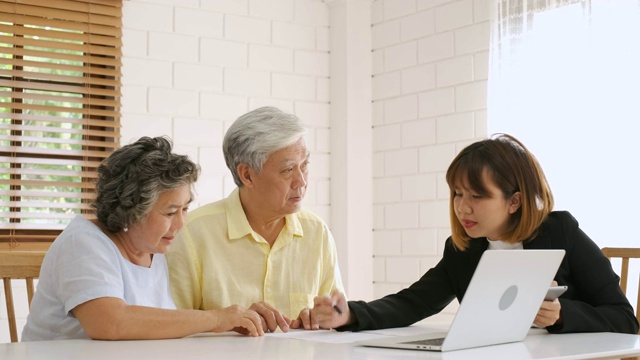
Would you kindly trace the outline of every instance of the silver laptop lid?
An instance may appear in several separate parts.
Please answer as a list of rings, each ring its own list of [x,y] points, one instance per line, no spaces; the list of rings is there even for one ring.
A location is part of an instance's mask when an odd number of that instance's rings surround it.
[[[522,341],[526,337],[549,287],[564,256],[564,250],[487,250],[483,254],[442,346],[442,351],[518,341]]]
[[[434,338],[433,333],[420,336],[401,336],[361,341],[357,345],[392,348],[446,351],[522,341],[526,337],[538,310],[564,256],[564,250],[486,250],[483,255],[473,275],[464,297],[441,346],[428,346],[412,344],[417,340]]]

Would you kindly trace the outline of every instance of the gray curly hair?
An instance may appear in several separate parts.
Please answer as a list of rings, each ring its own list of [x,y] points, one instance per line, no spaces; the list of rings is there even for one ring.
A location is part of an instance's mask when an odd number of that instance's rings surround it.
[[[117,232],[144,219],[162,192],[173,189],[185,184],[192,185],[196,182],[201,168],[186,156],[172,153],[172,141],[166,137],[143,137],[133,143],[126,145],[115,151],[101,163],[97,170],[98,175],[96,183],[96,197],[92,205],[96,212],[98,220],[111,232]]]

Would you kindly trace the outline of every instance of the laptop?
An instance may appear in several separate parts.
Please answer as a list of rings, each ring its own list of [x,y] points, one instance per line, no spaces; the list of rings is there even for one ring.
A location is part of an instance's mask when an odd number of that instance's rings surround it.
[[[370,339],[354,343],[363,346],[434,351],[447,351],[522,341],[526,336],[564,256],[565,250],[486,250],[481,258],[449,329],[446,333],[437,333]]]

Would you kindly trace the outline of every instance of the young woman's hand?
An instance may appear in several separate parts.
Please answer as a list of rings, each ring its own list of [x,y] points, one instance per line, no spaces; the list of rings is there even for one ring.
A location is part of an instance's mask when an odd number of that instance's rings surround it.
[[[352,322],[351,315],[345,295],[340,292],[336,291],[330,296],[318,296],[314,298],[314,305],[313,309],[303,309],[298,317],[292,324],[291,328],[303,328],[309,330],[326,329],[330,329],[346,325]]]

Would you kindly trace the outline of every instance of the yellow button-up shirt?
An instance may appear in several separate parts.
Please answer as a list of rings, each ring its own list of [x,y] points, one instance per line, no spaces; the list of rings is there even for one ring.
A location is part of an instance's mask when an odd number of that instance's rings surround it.
[[[262,236],[252,230],[241,205],[238,188],[225,199],[200,207],[189,213],[186,225],[179,233],[171,250],[167,255],[172,295],[178,308],[197,309],[218,309],[236,304],[246,307],[264,300],[285,316],[295,319],[304,307],[313,307],[313,297],[329,294],[334,290],[344,291],[338,264],[335,243],[327,225],[313,213],[303,210],[285,217],[285,225],[271,248]]]

